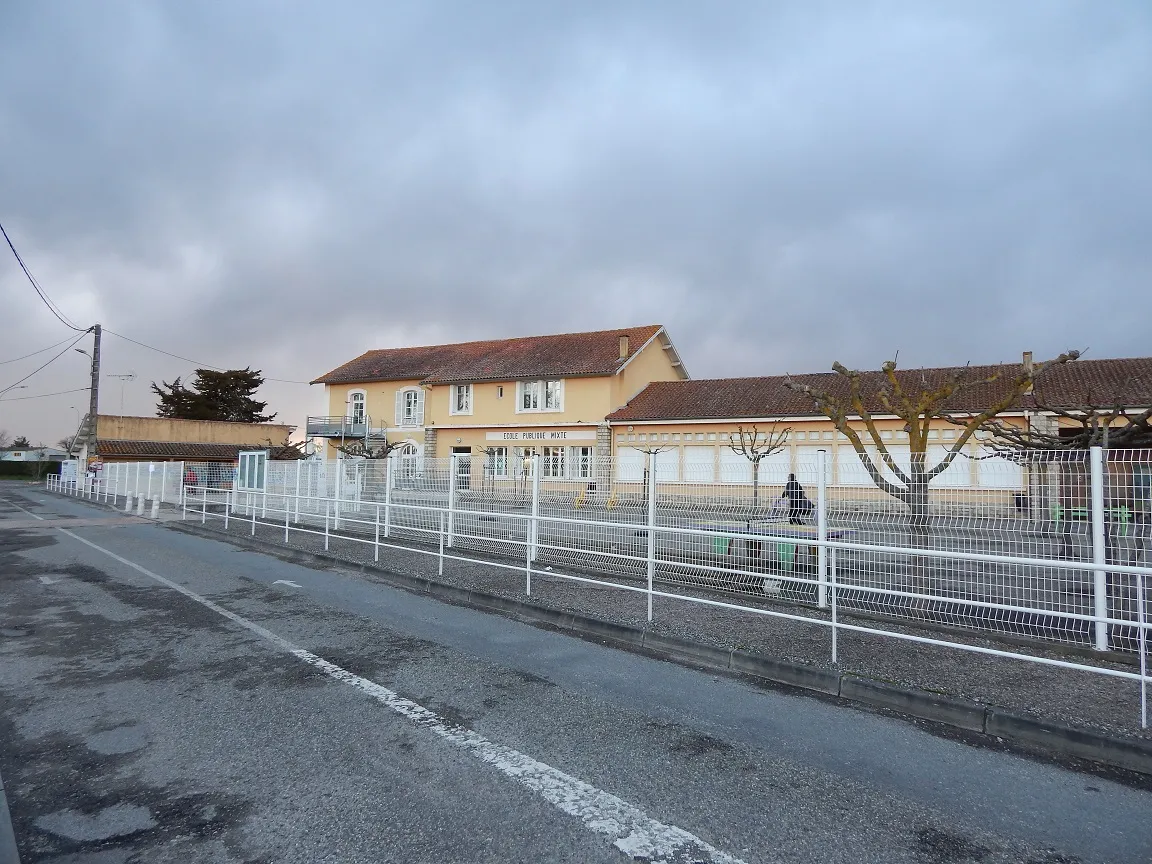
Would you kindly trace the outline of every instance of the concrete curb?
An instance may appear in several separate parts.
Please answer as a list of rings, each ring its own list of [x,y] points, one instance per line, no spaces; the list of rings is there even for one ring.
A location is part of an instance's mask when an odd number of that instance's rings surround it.
[[[728,650],[568,612],[392,571],[375,564],[350,562],[333,555],[284,547],[259,538],[226,534],[183,521],[159,523],[178,531],[276,555],[370,574],[400,588],[464,606],[503,614],[528,623],[546,625],[586,639],[635,648],[661,659],[752,676],[778,684],[804,689],[993,737],[1037,745],[1049,751],[1152,775],[1152,743],[1126,739],[1026,718],[1001,709],[920,690],[874,681],[863,677],[765,657],[736,649]]]
[[[19,858],[14,831],[3,785],[3,780],[0,776],[0,864],[19,864]]]

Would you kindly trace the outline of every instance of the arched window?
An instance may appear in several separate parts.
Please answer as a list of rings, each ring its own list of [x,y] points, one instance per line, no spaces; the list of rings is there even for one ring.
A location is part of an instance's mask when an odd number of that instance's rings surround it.
[[[359,425],[365,423],[366,417],[366,393],[362,390],[350,391],[348,395],[349,417],[353,425]]]
[[[400,469],[401,477],[408,479],[412,479],[416,478],[419,468],[419,448],[414,442],[407,442],[400,449]]]

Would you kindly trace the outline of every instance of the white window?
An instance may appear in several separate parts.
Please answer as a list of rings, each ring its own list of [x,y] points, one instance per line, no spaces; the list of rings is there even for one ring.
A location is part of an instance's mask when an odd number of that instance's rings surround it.
[[[366,414],[366,393],[362,391],[350,391],[348,395],[349,415],[351,424],[356,425],[360,425],[365,422]]]
[[[265,491],[266,471],[268,456],[268,451],[247,451],[239,453],[237,479],[237,491]]]
[[[652,456],[655,470],[655,479],[659,482],[676,482],[680,480],[680,448],[672,448],[659,451]]]
[[[577,479],[591,479],[593,475],[593,446],[571,447],[569,467],[571,477]]]
[[[559,380],[542,380],[540,381],[524,381],[518,383],[517,413],[544,411],[553,412],[563,410],[563,382]]]
[[[746,458],[727,447],[722,447],[720,451],[720,483],[752,483],[752,465]]]
[[[801,446],[796,448],[796,458],[795,473],[799,482],[803,485],[809,487],[819,487],[820,446]],[[825,473],[826,481],[830,486],[832,478],[832,454],[826,450],[825,461]],[[811,500],[816,500],[816,494],[814,490],[810,494]],[[818,433],[812,433],[815,438]],[[777,482],[774,478],[770,482]]]
[[[508,447],[493,447],[487,455],[487,466],[490,476],[499,477],[508,477]]]
[[[421,387],[403,389],[396,393],[396,426],[422,426],[424,421],[424,393]]]
[[[451,400],[449,413],[452,415],[470,415],[472,412],[472,384],[454,384],[450,389],[450,394]]]
[[[621,482],[637,483],[643,481],[646,455],[633,448],[629,448],[619,451],[615,459],[616,471],[616,479]]]
[[[535,452],[535,448],[529,447],[521,447],[514,450],[517,465],[514,466],[518,474],[529,477],[532,476]]]
[[[932,487],[970,487],[970,461],[962,452],[958,454],[945,471],[938,475],[932,482]],[[925,466],[927,470],[932,470],[946,458],[953,447],[942,445],[930,445],[927,449]]]
[[[416,478],[419,472],[419,448],[413,443],[407,443],[400,448],[400,471],[401,477],[410,480]]]
[[[993,448],[982,446],[979,449],[979,460],[977,464],[977,475],[979,487],[983,489],[1022,489],[1024,485],[1023,467],[1019,464],[996,455],[997,451]]]
[[[544,447],[542,450],[542,478],[561,478],[565,477],[565,448],[561,447]]]
[[[711,483],[715,481],[715,464],[716,448],[709,446],[685,446],[684,451],[683,477],[686,482]]]

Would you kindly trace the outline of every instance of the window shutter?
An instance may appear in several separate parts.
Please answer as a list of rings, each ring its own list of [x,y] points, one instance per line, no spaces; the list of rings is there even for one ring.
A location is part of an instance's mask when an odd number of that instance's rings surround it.
[[[416,416],[415,421],[415,425],[420,426],[424,426],[424,398],[425,394],[423,389],[417,391]]]
[[[403,395],[404,391],[400,390],[395,393],[395,426],[401,426],[403,421]]]

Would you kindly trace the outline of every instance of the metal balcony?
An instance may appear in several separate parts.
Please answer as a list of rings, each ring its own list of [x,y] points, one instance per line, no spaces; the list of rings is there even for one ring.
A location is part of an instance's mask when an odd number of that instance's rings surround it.
[[[311,437],[361,439],[366,438],[371,430],[371,419],[365,416],[307,416],[306,421],[306,436]]]

